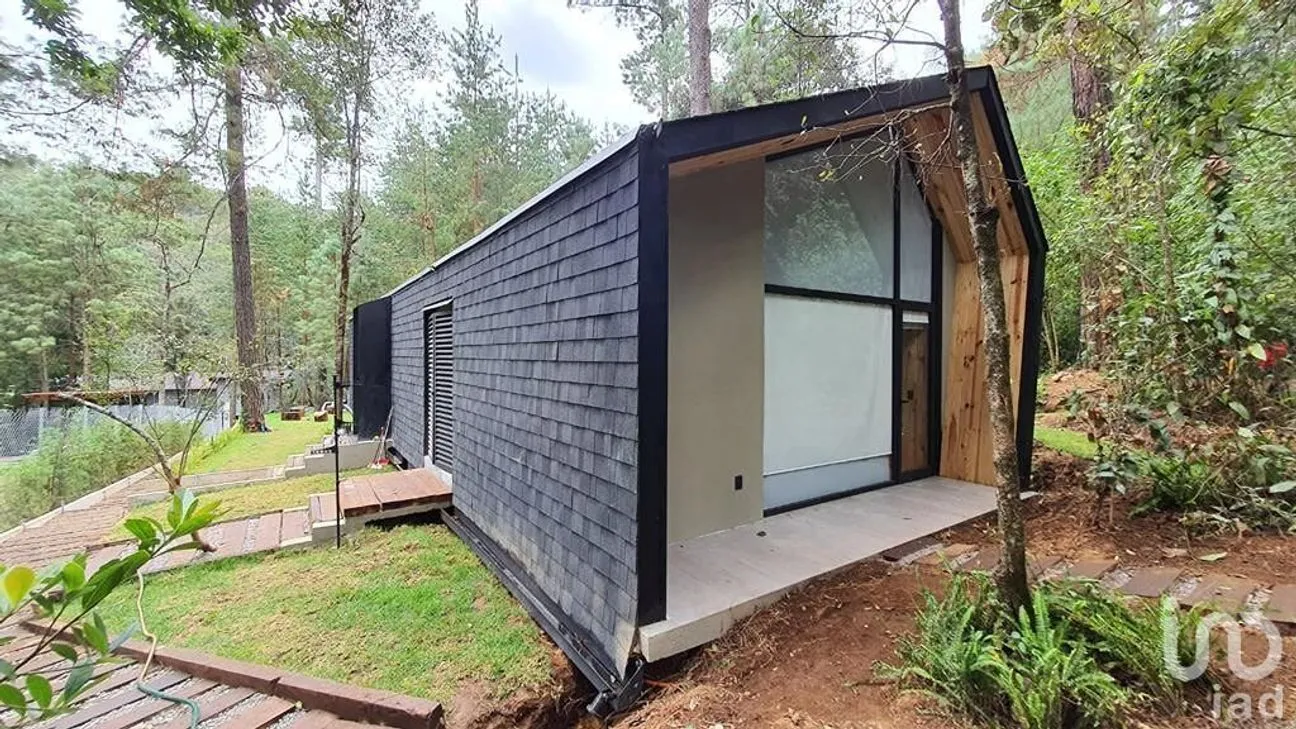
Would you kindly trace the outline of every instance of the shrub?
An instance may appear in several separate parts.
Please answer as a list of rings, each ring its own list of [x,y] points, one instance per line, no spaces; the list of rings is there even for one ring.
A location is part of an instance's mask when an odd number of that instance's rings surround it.
[[[1196,530],[1214,530],[1256,528],[1296,532],[1296,455],[1286,446],[1251,428],[1238,428],[1235,434],[1202,444],[1170,449],[1145,457],[1143,466],[1144,498],[1136,511],[1166,510],[1183,512],[1182,523]]]
[[[64,429],[46,431],[36,451],[0,474],[0,528],[7,528],[63,505],[153,463],[155,457],[141,439],[119,424],[105,420],[86,425],[72,425]],[[153,434],[168,452],[180,451],[188,437],[189,429],[185,423],[167,421],[152,424]]]
[[[1005,616],[991,580],[984,575],[955,574],[943,598],[928,591],[916,618],[916,631],[898,640],[898,665],[879,665],[879,673],[932,697],[960,716],[992,726],[1015,726],[1024,729],[1075,729],[1116,724],[1134,707],[1150,704],[1170,711],[1180,707],[1184,688],[1167,670],[1162,653],[1162,627],[1158,612],[1152,607],[1131,605],[1093,583],[1070,581],[1044,583],[1036,587],[1031,608],[1012,619]],[[1180,658],[1190,663],[1196,621],[1190,617],[1180,629]]]

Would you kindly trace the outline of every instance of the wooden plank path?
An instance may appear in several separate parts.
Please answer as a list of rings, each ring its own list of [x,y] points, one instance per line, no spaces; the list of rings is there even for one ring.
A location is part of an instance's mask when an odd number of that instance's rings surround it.
[[[336,521],[333,492],[311,495],[308,507],[274,512],[215,524],[201,531],[204,538],[216,550],[208,554],[197,550],[184,550],[165,555],[145,566],[142,572],[151,573],[233,557],[313,544],[311,531],[318,526],[332,526]],[[373,519],[393,518],[447,508],[452,504],[452,489],[433,474],[423,469],[395,471],[346,479],[340,484],[344,519],[352,521],[351,529]],[[93,571],[111,559],[123,557],[134,548],[130,543],[118,543],[91,550],[88,566]]]
[[[405,729],[440,729],[444,713],[439,703],[381,691],[365,689],[194,652],[163,648],[157,650],[155,661],[146,678],[148,687],[175,697],[191,699],[199,705],[201,721],[241,729],[344,729],[360,727],[390,726]],[[114,661],[100,668],[102,679],[71,712],[42,723],[46,729],[130,729],[137,726],[152,729],[188,729],[191,711],[185,706],[145,695],[136,685],[147,646],[141,642],[128,642]],[[16,638],[2,649],[7,653],[21,652],[15,646],[35,647],[33,626],[6,628],[2,633]]]
[[[452,489],[427,469],[412,469],[351,478],[342,482],[340,492],[343,519],[349,519],[398,512],[405,514],[442,509],[452,505]],[[311,512],[314,523],[336,521],[336,509],[332,492],[311,496]]]

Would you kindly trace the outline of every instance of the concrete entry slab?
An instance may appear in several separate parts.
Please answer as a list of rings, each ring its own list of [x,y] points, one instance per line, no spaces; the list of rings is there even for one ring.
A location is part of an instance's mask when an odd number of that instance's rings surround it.
[[[641,649],[646,659],[656,661],[717,639],[737,621],[777,599],[795,586],[900,545],[995,511],[995,489],[943,477],[933,477],[852,496],[766,518],[753,523],[677,542],[668,548],[667,619],[638,629]]]

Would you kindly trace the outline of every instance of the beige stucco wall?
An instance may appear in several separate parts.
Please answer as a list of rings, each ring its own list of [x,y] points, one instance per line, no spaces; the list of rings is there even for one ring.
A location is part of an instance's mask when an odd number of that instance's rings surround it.
[[[672,542],[761,519],[763,505],[762,478],[764,355],[763,347],[764,297],[763,242],[764,166],[760,159],[670,180],[669,195],[668,470],[668,539]],[[743,476],[743,490],[734,489],[734,476]]]

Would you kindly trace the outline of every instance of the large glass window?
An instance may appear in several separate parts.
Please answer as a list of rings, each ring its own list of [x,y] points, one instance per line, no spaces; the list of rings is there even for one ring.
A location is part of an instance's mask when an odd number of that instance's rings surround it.
[[[892,297],[894,284],[893,193],[893,167],[881,141],[872,137],[838,142],[830,147],[770,160],[766,166],[765,225],[765,258],[767,284],[850,294]]]
[[[929,303],[931,299],[933,236],[932,222],[929,210],[907,164],[902,164],[899,190],[901,243],[900,258],[900,299]]]

